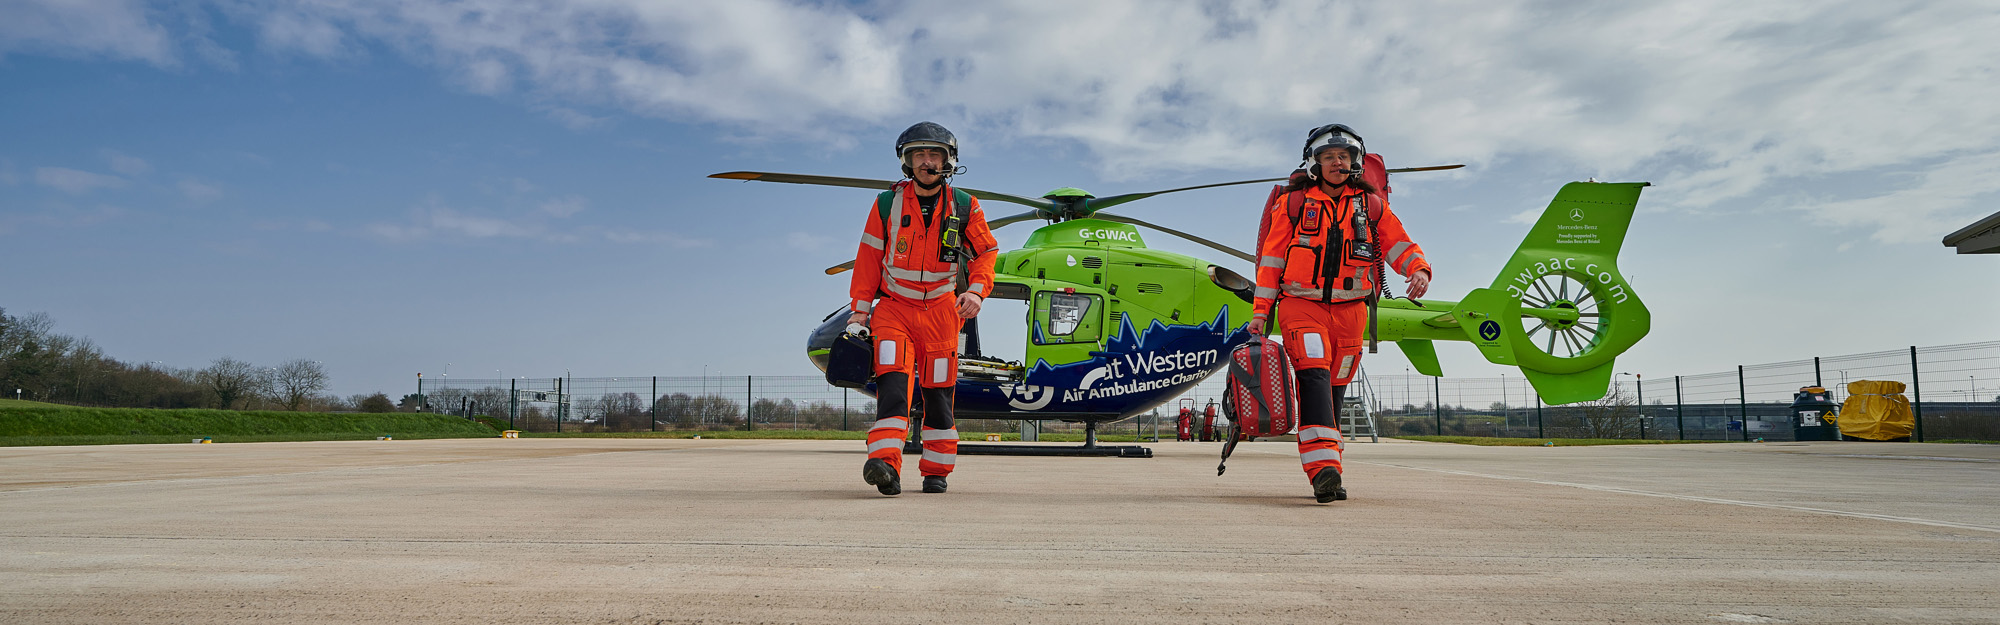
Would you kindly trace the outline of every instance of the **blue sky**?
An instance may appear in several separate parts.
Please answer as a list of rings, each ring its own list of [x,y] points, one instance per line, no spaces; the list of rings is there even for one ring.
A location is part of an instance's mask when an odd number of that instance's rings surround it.
[[[894,178],[893,135],[918,119],[942,122],[962,136],[967,186],[1026,195],[1073,184],[1103,195],[1285,174],[1306,128],[1339,120],[1353,125],[1396,166],[1467,162],[1459,172],[1397,176],[1393,203],[1438,270],[1434,296],[1448,298],[1488,283],[1557,186],[1586,178],[1652,181],[1619,264],[1654,313],[1654,333],[1620,361],[1620,370],[1697,374],[1749,363],[2000,338],[2000,258],[1953,256],[1940,237],[1993,211],[2000,186],[1999,17],[1976,4],[1682,2],[1657,6],[1542,3],[1090,3],[1000,2],[950,8],[904,3],[683,3],[121,2],[14,2],[0,9],[0,308],[52,314],[59,332],[90,337],[115,358],[196,368],[225,355],[265,365],[303,357],[328,363],[335,393],[410,392],[417,371],[464,376],[813,375],[799,349],[807,329],[842,301],[847,281],[819,271],[851,256],[869,192],[709,180],[707,174],[741,169]],[[1262,188],[1241,187],[1170,195],[1127,206],[1131,214],[1248,249]],[[1462,345],[1439,349],[1452,376],[1499,376]],[[1150,233],[1152,245],[1212,258],[1208,250]],[[1394,372],[1402,360],[1388,348],[1369,362]],[[1000,230],[1002,244],[1019,245],[1031,226]]]

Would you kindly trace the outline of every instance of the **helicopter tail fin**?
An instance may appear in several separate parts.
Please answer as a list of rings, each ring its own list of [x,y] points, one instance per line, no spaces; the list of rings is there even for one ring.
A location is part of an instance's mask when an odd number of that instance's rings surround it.
[[[1609,387],[1614,359],[1650,331],[1650,313],[1615,264],[1642,190],[1648,183],[1569,182],[1559,191],[1489,288],[1475,289],[1450,313],[1489,362],[1519,367],[1541,397],[1552,405],[1600,399]]]

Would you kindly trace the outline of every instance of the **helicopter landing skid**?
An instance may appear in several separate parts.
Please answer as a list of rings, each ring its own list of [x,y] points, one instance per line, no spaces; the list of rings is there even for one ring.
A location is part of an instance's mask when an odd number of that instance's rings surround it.
[[[957,453],[963,455],[1051,456],[1143,458],[1153,458],[1152,449],[1141,446],[1113,446],[1099,445],[1096,441],[1098,420],[1086,420],[1086,442],[1080,446],[1048,446],[1023,444],[1003,445],[969,443],[961,442],[957,447]],[[911,440],[905,443],[904,454],[921,454],[923,450],[919,441]]]

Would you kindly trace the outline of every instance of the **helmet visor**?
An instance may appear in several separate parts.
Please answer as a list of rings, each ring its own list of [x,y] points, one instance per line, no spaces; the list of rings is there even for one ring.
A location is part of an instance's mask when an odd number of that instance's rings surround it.
[[[1347,151],[1347,159],[1351,165],[1359,163],[1365,150],[1359,138],[1351,134],[1335,131],[1317,136],[1309,143],[1307,151],[1308,160],[1318,162],[1321,154],[1329,150],[1341,149]]]

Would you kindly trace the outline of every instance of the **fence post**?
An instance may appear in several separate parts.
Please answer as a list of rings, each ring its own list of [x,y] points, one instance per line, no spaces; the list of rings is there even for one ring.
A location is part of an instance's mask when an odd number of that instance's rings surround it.
[[[1637,394],[1638,408],[1638,415],[1640,440],[1646,440],[1646,425],[1644,411],[1645,405],[1643,401],[1643,378],[1642,374],[1635,374],[1635,386]]]
[[[750,431],[754,430],[754,421],[752,413],[752,408],[754,404],[754,376],[746,376],[745,430]]]
[[[1921,406],[1921,395],[1920,376],[1918,362],[1917,348],[1913,344],[1910,348],[1910,354],[1912,369],[1912,381],[1913,399],[1912,404],[1915,427],[1915,442],[1924,442],[1923,414]]]
[[[1677,427],[1679,440],[1685,440],[1685,409],[1682,392],[1681,376],[1675,375]]]
[[[417,388],[416,395],[418,403],[416,408],[416,412],[423,412],[427,407],[427,398],[423,393],[423,380],[421,372],[417,373]]]
[[[843,394],[842,423],[841,430],[845,431],[849,429],[849,389],[844,387],[842,390]]]
[[[1742,430],[1742,435],[1741,440],[1745,442],[1749,441],[1749,431],[1747,411],[1747,399],[1746,386],[1744,382],[1744,365],[1738,365],[1739,389],[1739,407]]]
[[[1536,413],[1538,432],[1538,438],[1545,438],[1545,421],[1543,413],[1543,401],[1540,399],[1538,391],[1535,395],[1536,404]]]
[[[554,381],[557,392],[557,398],[556,405],[553,411],[555,415],[556,432],[560,433],[566,405],[563,393],[564,387],[562,378],[555,378]]]
[[[1442,436],[1441,399],[1441,377],[1434,377],[1434,416],[1436,423],[1437,435]]]
[[[651,381],[651,406],[650,411],[651,431],[657,432],[658,421],[657,408],[657,401],[658,397],[657,386],[657,376],[652,376]]]
[[[517,429],[515,423],[518,410],[518,392],[516,380],[510,379],[509,424],[509,429]]]

